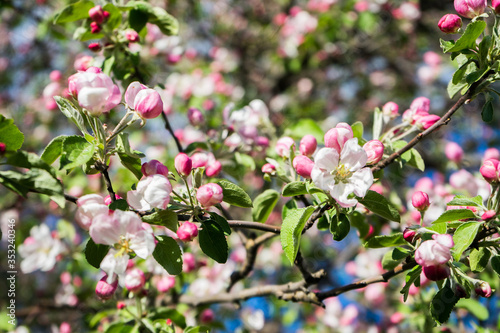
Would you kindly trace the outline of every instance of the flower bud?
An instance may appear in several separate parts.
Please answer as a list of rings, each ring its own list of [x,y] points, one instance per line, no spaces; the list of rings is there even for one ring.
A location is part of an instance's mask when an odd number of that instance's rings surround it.
[[[188,111],[188,119],[191,125],[196,127],[197,126],[203,125],[205,121],[204,117],[202,113],[199,109],[195,108],[189,108]]]
[[[156,283],[156,288],[157,288],[159,292],[163,292],[163,293],[167,292],[172,288],[175,286],[175,277],[173,276],[169,276],[163,275]]]
[[[271,163],[267,163],[263,165],[261,170],[263,173],[272,174],[276,171],[276,167],[272,164]]]
[[[418,210],[422,212],[423,211],[427,210],[430,204],[429,199],[429,197],[427,193],[420,191],[416,191],[412,196],[412,205]]]
[[[269,139],[266,137],[262,136],[258,136],[255,140],[255,144],[260,147],[266,148],[269,147]]]
[[[178,228],[177,233],[177,237],[178,235],[179,239],[185,242],[189,242],[193,240],[198,234],[198,228],[196,224],[189,222],[185,222]]]
[[[496,216],[496,211],[494,210],[488,210],[482,214],[481,219],[485,221],[490,220]]]
[[[203,311],[200,315],[200,321],[203,323],[208,323],[212,322],[215,318],[215,314],[214,311],[208,308],[208,309],[203,310]]]
[[[163,175],[168,178],[169,171],[167,167],[163,164],[157,160],[152,160],[150,161],[142,164],[141,171],[145,177],[151,176],[155,174],[158,174]]]
[[[377,163],[382,159],[384,151],[384,145],[378,140],[369,140],[363,147],[363,148],[367,155],[367,160],[366,164],[368,165]]]
[[[104,11],[102,7],[99,5],[90,9],[88,13],[89,13],[89,16],[92,21],[98,24],[101,24],[105,19]]]
[[[499,181],[499,177],[498,170],[500,167],[500,163],[498,160],[494,159],[489,159],[485,161],[484,162],[480,169],[480,172],[483,177],[487,182],[492,183],[496,183]]]
[[[94,51],[92,52],[97,52],[101,50],[101,45],[97,42],[93,42],[95,43],[90,43],[88,46],[89,50]]]
[[[492,295],[492,289],[488,282],[482,281],[475,285],[475,291],[478,295],[483,297],[488,298]]]
[[[446,265],[433,265],[435,266],[431,266],[423,267],[423,272],[425,276],[428,279],[432,281],[438,281],[442,280],[446,278],[450,275],[450,268]]]
[[[72,332],[70,324],[67,322],[62,322],[59,328],[59,333],[70,333]]]
[[[135,268],[133,269],[128,271],[125,276],[125,286],[128,290],[132,292],[136,292],[140,291],[143,287],[145,283],[145,278],[144,273],[139,269]]]
[[[108,276],[106,275],[97,283],[96,287],[95,292],[98,298],[102,300],[107,300],[111,298],[115,292],[117,288],[118,284],[118,279],[115,279],[111,284],[107,282]]]
[[[429,128],[433,125],[442,118],[437,115],[424,115],[426,116],[419,117],[416,119],[416,123],[417,127],[421,130],[425,130]]]
[[[338,123],[335,128],[331,129],[325,134],[324,138],[325,146],[329,148],[333,148],[340,153],[344,145],[348,140],[353,138],[353,132],[351,126],[346,123]]]
[[[147,119],[151,119],[155,118],[160,115],[163,111],[163,103],[161,98],[159,94],[156,90],[147,88],[139,91],[136,96],[134,102],[134,110],[143,118]]]
[[[124,302],[120,301],[118,301],[116,306],[118,310],[121,310],[125,308],[126,306],[126,304]]]
[[[183,272],[188,273],[192,271],[196,268],[196,262],[195,257],[192,253],[188,252],[184,252],[182,256],[183,258],[183,266],[182,268]]]
[[[288,137],[281,137],[277,142],[275,148],[276,153],[280,156],[283,157],[289,157],[289,153],[291,148],[295,143],[295,142],[292,138]]]
[[[196,197],[199,202],[203,207],[207,208],[214,205],[221,203],[223,199],[223,192],[222,188],[217,184],[213,183],[209,183],[200,187],[197,192]]]
[[[139,37],[138,33],[135,30],[131,29],[127,29],[125,32],[125,37],[129,42],[134,43],[138,42],[140,38]]]
[[[464,152],[462,148],[457,143],[453,142],[448,142],[445,147],[445,154],[448,159],[456,163],[460,163],[464,155]]]
[[[438,25],[441,31],[448,34],[452,34],[457,33],[462,26],[462,19],[458,16],[454,14],[446,14],[439,20]]]
[[[487,0],[455,0],[454,5],[455,9],[459,15],[471,19],[483,13],[487,5]]]
[[[500,152],[498,149],[494,148],[488,148],[484,153],[483,157],[483,161],[485,161],[489,159],[493,159],[500,160]]]
[[[219,174],[219,173],[222,169],[222,165],[219,161],[215,160],[216,161],[213,161],[206,166],[205,173],[208,177],[214,177]]]
[[[430,109],[430,100],[426,97],[421,96],[414,99],[410,106],[410,109],[417,112],[424,113],[428,113]]]
[[[382,108],[382,112],[384,116],[388,116],[392,118],[396,117],[398,115],[399,107],[397,104],[391,101],[389,102],[387,102]]]
[[[415,252],[415,259],[417,263],[423,267],[442,265],[447,263],[451,258],[451,254],[450,250],[454,247],[454,242],[452,236],[448,234],[435,234],[431,237],[434,239],[422,242]]]
[[[56,82],[61,81],[63,77],[61,72],[58,70],[54,70],[50,73],[49,77],[52,82]]]
[[[307,156],[309,157],[313,155],[316,150],[317,146],[317,142],[316,138],[312,135],[306,135],[300,140],[299,150],[302,155]]]
[[[416,231],[412,229],[406,228],[403,233],[403,237],[407,242],[411,243],[415,240],[415,236],[417,235]]]
[[[6,144],[2,142],[0,142],[0,154],[1,154],[5,153],[6,149]]]
[[[500,0],[492,0],[492,6],[496,14],[500,14]]]
[[[91,22],[90,25],[91,32],[92,34],[96,34],[100,32],[101,30],[101,28],[99,24],[95,22]]]
[[[108,195],[104,198],[104,204],[108,206],[112,203],[111,197],[112,196]],[[116,194],[115,195],[116,200],[123,199],[120,195]]]
[[[311,179],[311,173],[312,169],[314,166],[314,162],[310,160],[307,156],[299,155],[294,158],[293,162],[293,166],[297,173],[298,174],[303,177],[307,179]]]
[[[196,153],[191,156],[192,161],[192,167],[195,168],[204,167],[207,165],[209,158],[207,154],[203,153]]]
[[[460,298],[464,298],[468,296],[467,295],[466,291],[462,285],[458,284],[455,287],[455,295]]]
[[[191,173],[192,167],[192,161],[190,157],[187,154],[183,153],[179,153],[176,157],[174,163],[176,169],[179,175],[183,176],[187,176]]]

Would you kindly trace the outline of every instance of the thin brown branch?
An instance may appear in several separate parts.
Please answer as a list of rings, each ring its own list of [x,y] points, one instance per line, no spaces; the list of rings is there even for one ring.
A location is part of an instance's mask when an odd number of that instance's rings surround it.
[[[176,145],[179,152],[180,153],[184,152],[181,144],[179,140],[174,133],[166,114],[163,111],[161,114],[163,118],[165,123],[165,127],[167,130],[172,136],[176,144]]]
[[[78,199],[77,197],[64,193],[64,196],[66,200],[76,204]]]
[[[402,148],[388,157],[382,160],[375,165],[371,169],[372,173],[378,171],[386,167],[399,157],[404,153],[412,148],[417,144],[423,139],[436,131],[443,126],[448,124],[451,120],[452,115],[464,104],[465,104],[474,96],[476,88],[484,81],[488,78],[488,74],[483,77],[484,78],[472,85],[465,94],[434,124],[426,130],[422,132],[417,135],[406,145]]]
[[[294,263],[297,267],[301,273],[305,281],[310,285],[315,284],[319,282],[307,269],[305,266],[304,258],[303,258],[301,253],[299,250],[296,257]]]
[[[280,233],[282,227],[278,226],[265,224],[258,222],[254,222],[238,220],[228,220],[229,225],[233,228],[241,228],[252,229],[271,232],[278,234]]]
[[[112,186],[111,181],[109,175],[107,166],[104,166],[101,171],[102,174],[106,185],[106,188],[110,196],[112,202],[116,201],[116,196]]]
[[[277,236],[278,236],[278,234],[270,232],[261,235],[254,240],[255,243],[259,245],[264,243],[268,240]]]

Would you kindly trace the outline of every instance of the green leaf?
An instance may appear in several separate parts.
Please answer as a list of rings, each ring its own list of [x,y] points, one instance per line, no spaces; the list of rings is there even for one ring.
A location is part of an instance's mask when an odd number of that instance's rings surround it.
[[[178,225],[178,217],[176,213],[170,210],[161,210],[155,212],[152,214],[143,216],[142,219],[145,222],[150,224],[164,226],[173,231],[177,231]]]
[[[440,46],[443,51],[443,53],[444,53],[448,52],[445,50],[450,49],[454,46],[455,42],[456,41],[448,41],[441,39],[440,40]]]
[[[476,66],[474,62],[473,64],[473,59],[468,59],[468,61],[459,67],[453,75],[452,80],[451,82],[456,85],[459,84],[464,77],[467,72],[471,73]]]
[[[84,120],[80,112],[70,101],[65,98],[58,96],[54,96],[54,100],[55,100],[61,112],[77,126],[83,134],[88,134],[85,124]]]
[[[338,223],[336,217],[333,217],[331,222],[330,225],[330,231],[333,237],[333,240],[338,241],[340,241],[344,239],[348,234],[350,230],[350,222],[346,215],[344,214],[339,214],[338,217]]]
[[[481,63],[483,64],[487,63],[487,59],[489,52],[490,47],[491,49],[492,43],[492,37],[491,35],[487,35],[485,36],[484,36],[480,44],[479,45],[479,58]]]
[[[55,169],[49,165],[40,158],[36,154],[27,152],[21,150],[14,153],[8,154],[7,164],[18,167],[23,168],[32,169],[36,168],[37,169],[42,169],[50,173],[53,177],[57,179]]]
[[[300,139],[304,136],[309,134],[314,136],[319,143],[323,143],[324,133],[321,128],[315,120],[307,118],[304,118],[299,120],[296,124],[286,129],[284,135],[286,136],[290,136],[295,139]]]
[[[109,205],[109,209],[112,210],[117,210],[127,211],[129,210],[129,206],[126,200],[124,199],[117,199]]]
[[[366,241],[363,245],[368,248],[378,248],[398,246],[407,244],[403,237],[403,235],[401,232],[399,233],[388,235],[381,235],[372,237]]]
[[[228,245],[222,227],[217,223],[211,220],[202,222],[202,228],[199,233],[199,243],[202,250],[205,254],[219,263],[226,263],[228,256]]]
[[[0,142],[5,144],[6,151],[16,151],[21,148],[24,141],[24,136],[15,124],[13,120],[7,118],[0,114]]]
[[[41,159],[50,165],[56,161],[61,155],[63,150],[63,143],[64,139],[68,136],[59,136],[55,138],[47,145],[41,156]]]
[[[470,206],[481,207],[483,204],[483,200],[481,196],[479,195],[475,197],[471,198],[467,196],[461,195],[456,195],[451,201],[447,203],[447,206]]]
[[[449,98],[453,98],[456,94],[462,90],[463,88],[468,87],[468,84],[464,81],[460,81],[459,83],[455,84],[454,85],[453,80],[450,80],[449,84],[448,82],[447,90],[449,97]]]
[[[157,25],[160,29],[165,35],[174,35],[178,34],[178,28],[179,30],[178,21],[174,17],[169,14],[163,9],[159,7],[154,7],[147,3],[139,1],[131,1],[127,3],[127,7],[132,7],[136,10],[140,11],[148,15],[148,21],[153,24]]]
[[[119,323],[114,323],[109,326],[108,327],[105,331],[105,333],[133,333],[134,327],[121,322],[117,322]]]
[[[479,273],[483,271],[486,267],[489,261],[491,254],[491,253],[487,248],[483,247],[480,247],[482,248],[472,250],[469,256],[469,261],[471,270],[476,273]]]
[[[412,253],[408,250],[403,248],[395,248],[385,254],[382,260],[382,265],[383,269],[387,270],[391,270],[393,269],[409,255]]]
[[[370,228],[370,224],[368,224],[365,220],[365,216],[359,212],[358,211],[354,211],[349,217],[352,226],[358,229],[360,238],[364,238],[368,233]]]
[[[412,270],[408,272],[405,278],[405,284],[400,293],[404,295],[404,303],[407,300],[411,286],[414,284],[418,286],[420,283],[420,275],[422,271],[422,267],[418,265],[416,265]]]
[[[358,199],[360,203],[364,205],[368,209],[372,212],[386,219],[397,222],[400,222],[400,215],[397,209],[391,204],[381,195],[375,191],[369,190],[366,194],[364,198]]]
[[[89,18],[89,10],[94,7],[93,1],[81,0],[66,7],[56,14],[53,20],[54,24],[58,24],[72,22],[82,19]]]
[[[441,223],[436,223],[434,224],[430,227],[426,227],[426,229],[435,231],[439,233],[440,234],[445,234],[447,230],[448,224],[447,222],[443,222]]]
[[[489,313],[487,308],[482,304],[476,300],[475,299],[471,299],[461,298],[455,306],[457,308],[462,308],[467,310],[478,319],[482,321],[486,321],[489,317]]]
[[[447,44],[449,46],[443,49],[444,53],[451,52],[456,52],[461,51],[467,49],[472,49],[476,47],[476,42],[477,38],[481,35],[484,30],[486,26],[486,22],[479,20],[474,22],[469,23],[465,31],[459,39],[453,45]]]
[[[172,309],[162,308],[158,310],[152,310],[154,311],[152,315],[151,314],[150,319],[155,320],[161,319],[165,320],[170,319],[176,325],[183,329],[186,328],[186,323],[185,318],[180,312],[175,309]]]
[[[129,26],[137,32],[140,32],[146,25],[148,21],[149,17],[147,13],[143,11],[135,9],[132,9],[129,13]]]
[[[118,154],[121,164],[125,167],[135,175],[137,179],[141,179],[143,175],[141,169],[142,164],[140,158],[146,156],[140,152],[131,150],[128,138],[128,133],[120,133],[116,139],[116,150]]]
[[[294,210],[294,209],[298,208],[297,204],[295,200],[290,200],[283,206],[282,211],[282,220],[284,220],[290,211]]]
[[[314,211],[314,207],[305,207],[307,208],[292,209],[288,210],[287,214],[283,221],[282,225],[281,234],[281,241],[282,247],[289,261],[293,264],[299,248],[301,235],[305,224]]]
[[[231,205],[246,208],[253,207],[251,198],[243,189],[236,185],[226,180],[221,180],[216,183],[221,186],[223,190],[223,201]]]
[[[351,127],[353,132],[353,136],[354,138],[358,138],[358,143],[361,145],[363,145],[365,140],[363,138],[363,131],[364,133],[363,123],[359,121],[358,121],[351,125]]]
[[[481,222],[469,222],[463,224],[457,228],[453,236],[454,243],[455,245],[453,249],[455,253],[454,254],[455,261],[459,261],[463,252],[470,246],[475,238],[482,224]]]
[[[490,94],[487,94],[488,96],[486,101],[484,105],[483,106],[481,114],[482,118],[483,121],[487,123],[491,122],[493,119],[494,108],[493,107],[493,98],[491,98]]]
[[[165,236],[157,236],[158,243],[157,243],[153,252],[153,256],[158,263],[171,275],[179,275],[182,271],[183,260],[182,259],[182,252],[178,244],[173,238]]]
[[[111,3],[107,3],[107,4],[103,6],[103,10],[108,12],[109,13],[109,17],[107,19],[105,23],[107,27],[111,30],[118,28],[122,21],[122,15],[120,11],[116,6]]]
[[[450,287],[446,285],[435,295],[431,303],[430,311],[433,318],[441,324],[447,321],[455,305],[460,299]]]
[[[308,191],[306,183],[301,181],[296,181],[294,182],[288,183],[283,189],[282,194],[284,197],[288,197],[301,195],[308,194]]]
[[[467,209],[453,209],[445,211],[443,214],[441,214],[439,218],[432,223],[434,224],[443,222],[458,221],[456,220],[472,219],[476,218],[476,216],[471,210]]]
[[[94,267],[96,268],[100,268],[100,265],[105,256],[107,255],[110,248],[110,246],[101,244],[96,244],[91,237],[89,239],[86,245],[84,253],[88,263]]]
[[[184,330],[184,333],[206,333],[210,332],[210,328],[205,326],[200,326],[192,327],[190,326],[185,329],[187,330]]]
[[[499,277],[500,277],[500,255],[496,255],[491,258],[491,264],[492,268]]]
[[[239,153],[240,152],[237,152],[234,154],[236,162],[240,165],[244,166],[248,169],[252,171],[254,171],[256,167],[254,158],[248,155]]]
[[[94,153],[96,147],[90,143],[84,138],[80,136],[67,136],[63,141],[62,149],[62,153],[60,161],[60,169],[70,170],[76,167],[81,166],[87,163],[92,157]]]
[[[401,159],[407,163],[407,164],[420,170],[420,171],[424,171],[425,169],[425,163],[422,158],[420,154],[416,149],[412,148],[401,155]],[[392,145],[395,150],[396,151],[402,148],[407,145],[407,142],[403,140],[399,140],[395,142]]]
[[[279,199],[280,195],[276,190],[268,189],[255,198],[253,203],[252,214],[253,221],[264,223],[268,220],[267,219],[273,210]]]
[[[225,235],[230,235],[232,232],[230,226],[228,222],[225,218],[221,216],[216,213],[210,212],[209,215],[211,216],[211,220],[215,222],[221,227],[224,232]]]

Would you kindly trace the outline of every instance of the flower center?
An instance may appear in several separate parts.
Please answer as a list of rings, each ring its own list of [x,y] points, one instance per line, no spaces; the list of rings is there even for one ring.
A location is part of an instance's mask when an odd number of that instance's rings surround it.
[[[341,183],[349,183],[348,179],[352,176],[353,172],[346,169],[345,165],[341,164],[339,164],[335,170],[331,171],[331,173],[334,177],[335,182],[336,184]]]
[[[121,235],[120,240],[116,245],[115,243],[115,248],[120,251],[116,253],[115,257],[121,256],[125,254],[133,252],[133,251],[129,246],[129,240],[127,239],[123,236],[122,237]]]

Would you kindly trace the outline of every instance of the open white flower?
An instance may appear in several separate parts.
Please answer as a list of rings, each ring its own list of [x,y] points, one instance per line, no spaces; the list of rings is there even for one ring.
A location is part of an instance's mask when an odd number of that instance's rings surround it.
[[[153,208],[166,209],[170,200],[170,195],[172,191],[172,187],[168,178],[160,174],[156,174],[143,178],[137,185],[137,189],[135,190],[128,191],[127,196],[127,201],[130,206],[137,210],[147,211]]]
[[[42,223],[42,224],[33,227],[30,231],[30,236],[19,247],[19,253],[23,259],[21,262],[20,266],[23,273],[30,273],[38,269],[42,271],[49,271],[56,265],[57,257],[65,251],[65,246],[58,238],[54,238],[48,226]]]
[[[329,191],[332,197],[343,207],[352,207],[357,204],[357,200],[348,196],[353,193],[359,197],[364,197],[367,191],[373,183],[373,175],[370,169],[365,167],[367,159],[366,153],[358,143],[357,138],[347,140],[340,154],[334,148],[321,148],[315,157],[315,164],[311,172],[311,177],[315,185],[324,190]]]
[[[152,253],[155,247],[154,237],[151,233],[143,228],[141,219],[135,213],[126,211],[117,210],[112,214],[102,214],[94,218],[100,223],[93,223],[90,228],[90,235],[95,243],[113,246],[100,264],[100,268],[108,274],[108,283],[112,283],[113,275],[116,274],[120,279],[124,276],[129,258],[129,254],[133,252],[139,257],[145,259]]]

